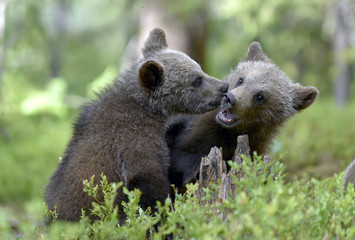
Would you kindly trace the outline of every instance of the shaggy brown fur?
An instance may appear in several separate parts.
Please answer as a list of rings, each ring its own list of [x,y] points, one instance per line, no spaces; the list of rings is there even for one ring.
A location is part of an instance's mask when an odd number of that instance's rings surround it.
[[[182,186],[194,178],[199,170],[201,158],[209,153],[210,149],[215,146],[222,147],[224,160],[230,160],[235,152],[238,135],[249,134],[250,149],[260,154],[265,153],[271,141],[284,122],[295,114],[311,105],[318,95],[318,90],[313,87],[303,87],[298,84],[294,84],[263,52],[259,43],[255,42],[250,45],[246,57],[225,79],[231,86],[230,94],[234,95],[236,101],[223,101],[222,106],[218,109],[199,116],[179,118],[168,127],[166,137],[171,153],[171,165],[169,171],[169,180],[178,186]]]
[[[170,184],[168,180],[169,151],[164,138],[164,132],[166,120],[170,115],[178,113],[202,113],[217,108],[228,89],[228,85],[204,73],[198,64],[181,52],[170,50],[167,45],[165,34],[161,29],[155,29],[150,33],[143,50],[143,58],[120,76],[111,87],[107,89],[95,100],[83,108],[81,113],[74,127],[74,133],[61,162],[51,178],[46,191],[46,202],[52,211],[56,204],[58,208],[59,219],[64,220],[76,221],[80,219],[81,209],[87,210],[91,208],[93,199],[83,191],[83,180],[94,176],[98,182],[101,172],[105,174],[109,182],[117,182],[122,181],[128,189],[139,188],[142,192],[140,204],[145,210],[148,206],[154,207],[157,200],[162,201],[168,196]],[[124,195],[120,189],[116,202],[119,206],[122,200],[126,200]]]

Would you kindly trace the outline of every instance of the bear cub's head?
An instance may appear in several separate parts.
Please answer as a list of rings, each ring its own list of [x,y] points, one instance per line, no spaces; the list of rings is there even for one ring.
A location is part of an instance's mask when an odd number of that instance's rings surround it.
[[[235,101],[231,101],[224,99],[222,105],[222,110],[216,115],[216,121],[226,127],[239,127],[247,133],[258,124],[265,126],[279,125],[284,121],[312,104],[318,95],[318,90],[314,87],[304,87],[298,84],[294,84],[263,52],[259,43],[253,42],[249,47],[248,51],[244,60],[237,65],[236,69],[231,72],[226,78],[231,88],[230,93],[235,97]]]
[[[164,31],[158,28],[151,31],[143,49],[143,58],[138,68],[138,77],[139,87],[143,89],[143,92],[150,103],[155,105],[155,108],[161,107],[167,114],[182,113],[203,113],[217,108],[221,103],[222,97],[226,95],[229,84],[212,77],[203,72],[200,66],[188,56],[181,52],[169,49]]]

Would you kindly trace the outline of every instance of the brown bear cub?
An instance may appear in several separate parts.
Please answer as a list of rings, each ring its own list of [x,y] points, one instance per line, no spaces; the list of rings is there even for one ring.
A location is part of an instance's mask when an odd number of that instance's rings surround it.
[[[230,160],[236,148],[238,135],[248,134],[251,151],[255,151],[259,154],[263,154],[268,148],[273,138],[285,121],[300,111],[311,105],[318,95],[318,90],[313,87],[304,87],[298,84],[294,84],[263,52],[259,43],[253,42],[250,46],[245,58],[224,80],[230,84],[230,92],[236,99],[224,99],[219,109],[198,116],[178,118],[169,125],[166,135],[166,139],[171,152],[171,163],[169,169],[169,181],[178,187],[183,186],[194,178],[199,170],[201,157],[206,156],[213,146],[222,147],[223,159]]]
[[[95,175],[95,181],[100,180],[100,173],[105,174],[109,182],[118,182],[122,181],[129,190],[136,188],[142,192],[140,204],[144,210],[149,206],[154,207],[157,201],[162,201],[168,196],[170,184],[168,178],[169,150],[164,138],[166,121],[169,116],[179,113],[203,113],[217,108],[220,104],[223,96],[227,96],[228,84],[214,78],[203,72],[198,64],[186,55],[180,52],[169,49],[164,32],[160,29],[154,29],[150,33],[143,50],[143,58],[134,64],[117,79],[111,87],[106,89],[98,98],[83,108],[81,113],[74,127],[74,132],[62,160],[51,178],[46,190],[45,200],[51,211],[57,204],[59,220],[79,221],[81,214],[81,209],[88,210],[92,207],[92,198],[83,191],[83,180]],[[127,199],[120,189],[115,203],[119,206],[122,201]],[[120,207],[120,221],[125,218]]]

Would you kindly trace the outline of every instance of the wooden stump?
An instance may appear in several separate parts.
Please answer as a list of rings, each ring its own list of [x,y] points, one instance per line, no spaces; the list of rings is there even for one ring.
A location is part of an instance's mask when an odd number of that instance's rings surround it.
[[[249,158],[251,157],[250,152],[249,142],[248,135],[242,135],[237,137],[237,147],[235,151],[234,155],[232,159],[233,162],[237,162],[240,166],[242,163],[242,159],[241,155],[245,155],[248,159]]]
[[[208,202],[213,203],[220,204],[231,195],[233,197],[235,197],[236,191],[236,187],[232,180],[232,175],[237,176],[238,179],[245,177],[243,172],[234,170],[227,172],[226,162],[222,158],[222,148],[213,147],[207,156],[202,158],[200,169],[199,178],[199,189],[198,193],[199,201],[203,203],[203,188],[209,188],[210,182],[217,183],[220,179],[220,183],[218,191]],[[251,158],[248,135],[242,135],[237,137],[237,147],[233,156],[232,161],[240,165],[242,164],[242,155],[245,155],[247,158]],[[263,157],[263,162],[265,166],[271,162],[271,158],[269,154],[268,154]],[[218,212],[216,213],[221,219],[226,220],[226,216],[227,212]]]
[[[211,148],[210,153],[205,157],[203,157],[201,162],[199,176],[199,184],[198,197],[201,204],[202,200],[202,197],[204,193],[202,188],[209,188],[211,182],[216,184],[219,178],[220,179],[221,179],[223,171],[224,171],[223,164],[225,164],[222,158],[222,149],[220,148],[215,147]],[[214,196],[211,202],[215,201],[216,197]]]
[[[202,188],[206,188],[208,187],[210,182],[217,183],[217,179],[221,179],[223,171],[223,167],[222,150],[221,148],[213,147],[210,151],[210,152],[207,156],[202,158],[201,164],[200,166],[199,187]]]

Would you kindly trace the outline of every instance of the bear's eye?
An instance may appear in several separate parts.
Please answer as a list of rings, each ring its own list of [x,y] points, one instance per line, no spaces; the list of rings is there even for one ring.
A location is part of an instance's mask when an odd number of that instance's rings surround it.
[[[200,87],[201,86],[203,82],[203,78],[200,76],[197,77],[193,80],[192,85],[195,87]]]
[[[259,92],[259,93],[255,95],[255,101],[257,104],[261,104],[264,103],[265,99],[264,93],[263,92]]]
[[[239,86],[244,82],[245,77],[240,77],[238,80],[236,85]]]

